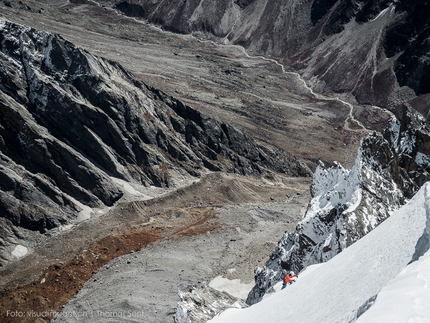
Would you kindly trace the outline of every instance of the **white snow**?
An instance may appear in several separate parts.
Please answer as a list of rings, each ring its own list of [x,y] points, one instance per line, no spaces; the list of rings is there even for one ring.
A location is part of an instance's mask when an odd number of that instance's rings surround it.
[[[46,49],[45,47],[44,58],[44,62],[46,66],[49,70],[54,71],[55,69],[55,68],[52,63],[50,56],[50,54],[52,50],[52,40],[54,36],[55,35],[51,35],[48,37],[48,41]]]
[[[235,297],[242,299],[246,299],[249,292],[254,285],[254,282],[247,283],[242,283],[240,279],[235,279],[231,280],[227,278],[220,276],[216,276],[209,284],[209,286],[220,291],[224,291]]]
[[[399,153],[400,147],[399,147],[400,127],[400,121],[395,118],[393,118],[390,122],[388,127],[389,131],[388,131],[390,138],[389,140],[392,144],[396,153]]]
[[[139,200],[147,200],[151,199],[155,197],[159,197],[168,192],[166,189],[153,186],[145,187],[145,186],[130,182],[111,176],[110,179],[118,185],[120,189],[121,189],[130,197],[128,198],[133,198]]]
[[[94,213],[92,208],[81,203],[79,203],[79,206],[82,208],[78,215],[76,219],[79,222],[84,221],[90,219]]]
[[[430,323],[430,252],[428,252],[418,260],[408,266],[385,286],[378,295],[375,304],[356,321],[358,323],[378,323],[382,322],[399,323],[407,322],[420,323]]]
[[[400,148],[401,152],[406,153],[410,153],[412,152],[416,142],[416,138],[415,135],[412,135],[408,133],[404,133],[406,134],[400,139]]]
[[[381,300],[377,299],[374,306],[375,315],[383,312],[389,315],[391,306],[387,302],[396,300],[396,296],[391,296],[393,291],[403,294],[406,303],[401,306],[392,305],[403,314],[409,315],[407,319],[396,321],[375,318],[371,321],[372,315],[371,311],[361,317],[359,322],[430,322],[429,309],[429,291],[430,267],[429,253],[407,267],[415,252],[417,242],[425,231],[429,208],[424,205],[430,202],[430,184],[426,183],[410,202],[404,206],[367,235],[332,259],[325,263],[310,267],[299,275],[297,282],[285,289],[275,293],[247,309],[230,309],[210,321],[212,323],[278,323],[293,322],[308,323],[355,322],[361,307],[366,305],[374,296],[381,292]],[[406,279],[397,285],[394,279],[398,275],[399,279]]]
[[[14,249],[11,253],[12,256],[14,256],[19,259],[22,258],[27,255],[28,251],[28,248],[24,246],[20,245],[16,245]]]
[[[59,231],[64,232],[69,230],[73,228],[73,224],[66,224],[68,225],[64,225],[59,227]]]

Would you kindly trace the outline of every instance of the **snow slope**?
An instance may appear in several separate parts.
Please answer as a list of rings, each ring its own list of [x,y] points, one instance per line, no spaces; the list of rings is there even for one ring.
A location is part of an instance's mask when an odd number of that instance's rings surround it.
[[[409,298],[408,309],[400,307],[399,311],[408,311],[411,307],[423,305],[422,315],[428,315],[426,304],[430,300],[424,296],[428,291],[429,272],[425,270],[429,265],[429,253],[407,267],[413,258],[416,258],[426,251],[423,245],[428,249],[428,234],[430,223],[430,183],[426,183],[410,202],[397,211],[374,230],[338,255],[325,263],[308,267],[299,277],[298,281],[284,290],[275,293],[267,297],[260,302],[246,309],[231,309],[212,319],[210,323],[266,323],[283,323],[287,322],[316,323],[354,322],[374,300],[376,295],[383,289],[380,301],[377,297],[374,310],[376,316],[392,307],[387,303],[395,298],[387,296],[392,290]],[[360,322],[393,322],[389,319],[373,319],[371,310],[360,318]],[[396,289],[396,275],[400,278],[408,277],[412,280],[411,285],[405,283],[401,290]],[[415,322],[429,322],[429,317]],[[421,305],[414,303],[414,300],[421,300]],[[414,278],[412,273],[422,272]],[[397,322],[409,322],[405,319]]]

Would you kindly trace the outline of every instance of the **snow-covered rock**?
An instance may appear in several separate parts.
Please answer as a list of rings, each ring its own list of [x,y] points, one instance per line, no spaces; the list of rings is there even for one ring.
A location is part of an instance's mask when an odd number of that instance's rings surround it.
[[[248,295],[247,303],[251,305],[260,301],[266,292],[281,279],[283,269],[299,272],[310,265],[327,261],[364,236],[389,217],[391,212],[397,209],[405,202],[405,198],[410,198],[429,176],[430,142],[429,127],[421,115],[406,107],[402,122],[394,118],[383,135],[376,132],[370,134],[363,140],[352,169],[348,170],[337,163],[328,169],[322,163],[316,168],[311,189],[311,199],[306,212],[294,232],[284,234],[264,268],[256,268],[255,273],[256,284]]]

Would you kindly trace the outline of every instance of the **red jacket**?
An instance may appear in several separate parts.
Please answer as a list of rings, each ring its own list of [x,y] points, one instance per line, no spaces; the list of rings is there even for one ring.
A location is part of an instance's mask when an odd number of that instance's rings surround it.
[[[291,283],[295,281],[296,275],[296,274],[291,275],[293,276],[289,276],[288,274],[284,276],[283,281],[286,285],[286,283]]]

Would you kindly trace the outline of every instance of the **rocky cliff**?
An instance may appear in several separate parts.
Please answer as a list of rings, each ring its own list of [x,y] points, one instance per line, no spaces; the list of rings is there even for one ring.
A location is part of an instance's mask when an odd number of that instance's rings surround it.
[[[422,184],[430,179],[430,127],[423,116],[406,107],[404,111],[402,121],[393,120],[383,134],[374,132],[363,140],[354,165],[350,171],[337,164],[327,169],[321,164],[315,172],[311,189],[312,198],[302,219],[295,231],[284,235],[279,242],[277,247],[264,267],[255,269],[256,284],[248,295],[247,304],[253,304],[261,300],[268,289],[281,279],[283,269],[299,272],[310,265],[327,261],[372,230],[415,193]]]
[[[19,236],[25,236],[22,230],[45,232],[75,219],[82,209],[112,206],[123,194],[123,189],[115,183],[114,177],[145,186],[174,187],[187,178],[195,178],[208,171],[224,171],[252,175],[264,175],[267,170],[294,173],[296,167],[280,152],[260,146],[242,130],[204,115],[163,92],[139,82],[117,63],[93,56],[57,35],[39,31],[0,19],[0,219],[5,228],[0,245],[4,259],[14,259],[10,254]]]
[[[128,15],[141,17],[166,29],[180,33],[200,33],[216,37],[221,41],[244,46],[249,52],[273,56],[285,61],[292,67],[300,72],[312,87],[319,91],[350,93],[354,95],[360,103],[378,105],[394,110],[397,105],[410,100],[417,96],[430,92],[429,84],[430,66],[427,58],[430,50],[428,39],[430,35],[429,21],[430,7],[427,1],[419,0],[401,0],[397,1],[375,0],[343,1],[330,0],[280,1],[256,0],[233,1],[227,0],[217,1],[201,0],[177,1],[121,0],[116,2],[115,8]]]

